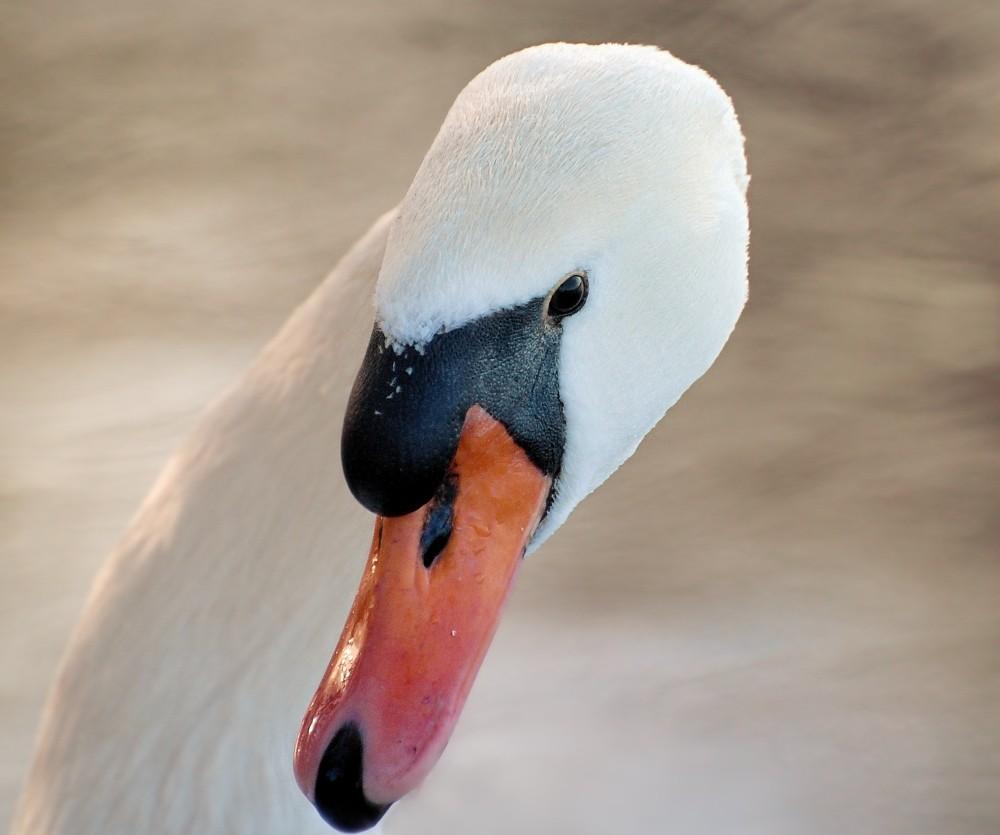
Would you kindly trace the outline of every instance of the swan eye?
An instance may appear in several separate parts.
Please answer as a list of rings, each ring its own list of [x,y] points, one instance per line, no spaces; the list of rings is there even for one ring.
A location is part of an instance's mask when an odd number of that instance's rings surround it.
[[[569,276],[555,289],[550,298],[548,309],[549,316],[556,318],[562,318],[575,313],[582,308],[587,299],[588,289],[588,283],[585,275],[576,273]]]

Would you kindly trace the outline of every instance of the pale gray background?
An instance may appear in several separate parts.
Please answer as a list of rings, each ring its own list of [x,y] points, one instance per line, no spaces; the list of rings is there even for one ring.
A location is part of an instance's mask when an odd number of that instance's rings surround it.
[[[637,455],[528,566],[452,746],[424,789],[389,816],[389,833],[958,833],[1000,832],[1000,586],[998,489],[1000,394],[1000,3],[599,2],[584,0],[399,4],[321,0],[5,2],[0,10],[0,808],[0,830],[10,815],[47,685],[93,576],[168,453],[208,399],[228,383],[373,217],[399,199],[454,95],[487,62],[520,47],[553,39],[657,43],[709,69],[733,95],[747,134],[752,174],[752,302],[722,360],[655,432]]]

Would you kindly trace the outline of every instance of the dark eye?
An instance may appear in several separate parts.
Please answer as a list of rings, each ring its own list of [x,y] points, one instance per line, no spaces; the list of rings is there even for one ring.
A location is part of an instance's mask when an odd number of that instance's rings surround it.
[[[588,285],[586,277],[581,274],[571,274],[554,291],[549,301],[548,314],[554,318],[561,318],[575,313],[582,308],[586,300],[588,292]]]

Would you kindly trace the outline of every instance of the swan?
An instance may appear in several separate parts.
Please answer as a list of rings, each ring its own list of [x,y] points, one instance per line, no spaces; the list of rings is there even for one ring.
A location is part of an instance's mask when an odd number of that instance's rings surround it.
[[[509,55],[486,68],[459,94],[401,203],[377,220],[270,342],[243,378],[215,403],[168,463],[97,578],[45,708],[35,754],[13,827],[15,835],[79,835],[150,832],[316,833],[374,827],[387,808],[425,778],[447,742],[523,556],[539,549],[584,497],[607,479],[687,388],[710,367],[729,337],[747,299],[748,179],[741,131],[729,98],[708,74],[653,46],[548,44]],[[330,662],[331,637],[352,604],[365,549],[370,555],[345,629]]]

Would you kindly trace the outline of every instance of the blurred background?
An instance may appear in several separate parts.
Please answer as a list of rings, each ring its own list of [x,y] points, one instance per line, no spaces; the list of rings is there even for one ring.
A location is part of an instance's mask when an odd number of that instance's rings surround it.
[[[653,42],[712,72],[733,97],[746,133],[752,172],[751,304],[720,362],[665,419],[636,455],[528,565],[457,733],[431,781],[386,826],[390,833],[962,833],[1000,832],[1000,234],[1000,4],[988,2],[767,2],[512,0],[502,3],[195,0],[4,3],[0,17],[0,831],[7,827],[46,691],[92,579],[173,446],[375,216],[399,200],[455,94],[485,64],[515,49],[550,40]]]

